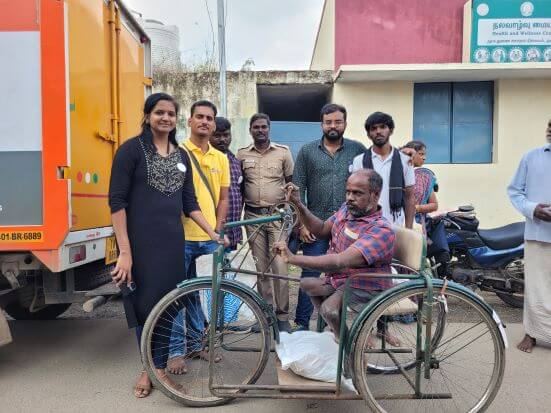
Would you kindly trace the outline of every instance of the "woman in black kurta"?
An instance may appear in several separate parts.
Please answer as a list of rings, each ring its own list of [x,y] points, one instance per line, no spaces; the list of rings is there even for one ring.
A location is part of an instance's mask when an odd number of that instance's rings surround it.
[[[148,148],[142,137],[135,137],[124,143],[117,152],[113,165],[110,190],[110,205],[113,213],[125,208],[127,219],[127,229],[132,255],[132,277],[137,289],[126,297],[130,302],[135,314],[127,314],[127,320],[130,328],[143,325],[149,313],[155,304],[184,278],[184,235],[181,219],[182,210],[186,215],[199,209],[195,197],[189,160],[186,153],[179,149],[164,157]],[[178,168],[177,164],[184,165],[186,172],[181,172]]]
[[[129,327],[137,327],[138,341],[141,335],[141,329],[149,313],[156,303],[184,279],[184,233],[181,217],[182,212],[189,216],[213,238],[217,240],[217,235],[204,219],[197,203],[192,178],[192,169],[187,153],[179,148],[175,139],[175,128],[178,105],[170,95],[158,93],[150,96],[145,103],[142,133],[121,145],[116,154],[112,166],[109,197],[113,223],[120,251],[113,278],[119,284],[129,284],[132,280],[136,289],[125,297],[125,309]],[[143,372],[135,388],[135,396],[146,397],[152,388],[149,379]],[[169,380],[164,371],[167,355],[154,360],[160,377]],[[159,343],[160,348],[165,344]]]

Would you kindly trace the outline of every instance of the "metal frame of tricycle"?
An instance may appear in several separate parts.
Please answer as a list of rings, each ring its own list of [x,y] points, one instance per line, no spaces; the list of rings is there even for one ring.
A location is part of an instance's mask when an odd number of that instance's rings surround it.
[[[242,398],[304,399],[335,400],[362,400],[362,396],[355,393],[343,393],[341,380],[343,369],[343,362],[346,355],[351,349],[351,343],[355,340],[364,321],[378,306],[396,293],[413,286],[426,286],[427,293],[417,311],[417,322],[415,382],[410,379],[394,357],[392,353],[401,353],[412,352],[412,349],[386,349],[383,342],[382,348],[371,352],[387,353],[415,392],[411,394],[388,394],[376,395],[375,399],[448,399],[452,397],[449,393],[426,394],[421,391],[422,374],[426,380],[430,378],[431,360],[431,337],[432,307],[436,301],[434,297],[434,283],[442,287],[442,293],[448,284],[432,279],[430,269],[426,267],[424,260],[427,245],[423,245],[422,259],[419,274],[402,275],[392,274],[392,278],[410,280],[383,292],[370,302],[358,315],[349,330],[346,324],[346,311],[343,311],[339,335],[338,365],[335,390],[328,391],[327,387],[321,386],[240,384],[236,385],[215,384],[213,380],[215,375],[215,351],[209,351],[209,389],[215,397]],[[214,254],[213,265],[211,308],[209,331],[209,348],[215,348],[219,309],[219,294],[224,272],[231,272],[275,278],[297,282],[297,278],[286,275],[252,271],[234,268],[224,262],[224,248],[221,244]],[[253,289],[236,281],[223,280],[237,286],[255,299],[271,322],[275,341],[280,342],[275,315],[272,310]],[[225,229],[249,225],[260,225],[284,220],[285,213],[277,213],[270,216],[228,223],[225,225]],[[345,287],[342,308],[346,310],[348,303],[348,291]],[[362,274],[360,275],[375,278],[389,277],[388,274]],[[259,351],[254,349],[232,347],[225,350],[244,351]],[[423,321],[425,319],[425,342],[423,347],[422,337]],[[251,390],[266,391],[275,391],[268,393],[250,393]],[[322,326],[318,318],[318,331]],[[351,282],[349,276],[346,286]]]

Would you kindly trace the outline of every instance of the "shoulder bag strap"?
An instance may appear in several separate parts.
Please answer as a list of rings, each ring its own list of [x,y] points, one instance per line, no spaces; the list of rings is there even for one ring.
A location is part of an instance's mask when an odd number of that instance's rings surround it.
[[[204,173],[201,168],[199,163],[197,159],[191,151],[190,151],[183,145],[185,151],[186,151],[190,158],[192,162],[194,167],[197,171],[204,185],[206,186],[214,204],[216,211],[216,203],[214,194]]]

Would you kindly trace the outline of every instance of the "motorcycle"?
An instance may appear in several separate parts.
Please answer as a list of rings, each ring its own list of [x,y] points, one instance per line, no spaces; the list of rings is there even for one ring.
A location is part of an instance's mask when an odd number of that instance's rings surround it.
[[[493,292],[503,301],[513,307],[522,308],[524,299],[524,222],[519,222],[492,229],[479,229],[479,222],[472,206],[463,206],[454,211],[432,218],[433,229],[442,222],[451,260],[446,271],[453,280],[472,288],[479,288],[483,291]]]

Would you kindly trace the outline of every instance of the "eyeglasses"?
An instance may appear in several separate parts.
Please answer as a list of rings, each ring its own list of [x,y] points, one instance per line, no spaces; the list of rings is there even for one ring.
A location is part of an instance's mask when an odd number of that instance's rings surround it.
[[[340,126],[344,125],[345,121],[343,120],[336,120],[334,121],[330,120],[326,120],[328,121],[323,121],[323,125],[328,126],[332,126],[333,124],[336,126]]]

